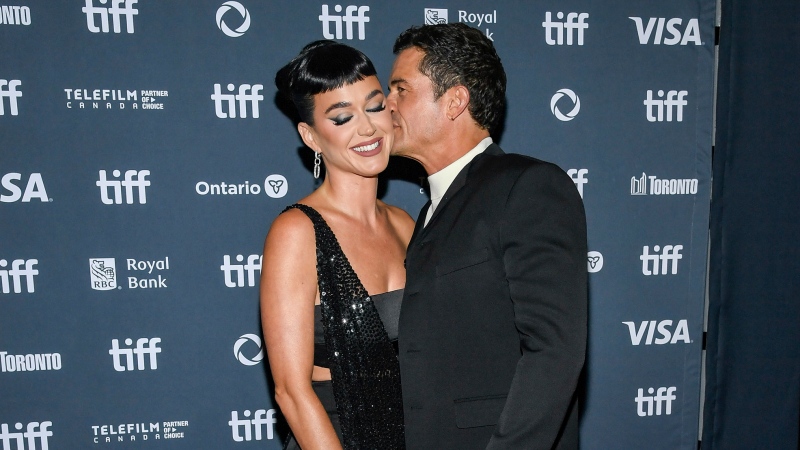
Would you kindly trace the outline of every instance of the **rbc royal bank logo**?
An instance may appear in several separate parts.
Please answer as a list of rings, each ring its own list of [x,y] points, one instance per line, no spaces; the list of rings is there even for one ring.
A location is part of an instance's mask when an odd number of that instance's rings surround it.
[[[448,24],[448,10],[444,9],[424,8],[424,25]]]
[[[650,17],[645,25],[641,17],[628,17],[635,22],[640,45],[645,45],[649,44],[658,45],[686,45],[690,43],[697,45],[702,45],[700,38],[699,24],[697,18],[688,19],[686,26],[682,27],[682,18],[669,18],[671,19]]]
[[[249,11],[240,3],[236,1],[227,1],[220,6],[216,13],[216,22],[219,29],[227,36],[235,38],[241,36],[249,29],[251,21]],[[239,12],[241,24],[233,31],[224,20],[224,17],[229,10],[234,10]],[[231,14],[227,14],[228,18],[230,19]]]
[[[81,10],[86,14],[87,26],[90,32],[95,33],[109,33],[110,29],[109,24],[109,16],[111,16],[111,25],[114,33],[121,34],[121,16],[125,18],[126,31],[129,35],[134,33],[134,16],[138,14],[138,10],[133,7],[139,0],[98,0],[100,4],[104,5],[110,3],[111,7],[97,7],[93,5],[93,0],[85,0],[85,5]],[[99,17],[100,23],[100,28],[95,21],[95,17]]]
[[[15,450],[47,450],[49,447],[48,438],[53,436],[52,432],[47,429],[52,426],[52,421],[44,421],[42,422],[31,422],[24,426],[19,422],[13,425],[16,432],[10,431],[9,424],[4,423],[0,425],[0,440],[3,444],[3,450],[10,450],[13,441],[15,444]],[[22,431],[24,427],[25,431]]]
[[[48,196],[40,173],[31,173],[26,182],[24,191],[21,189],[23,177],[21,173],[6,173],[0,180],[0,184],[6,193],[0,193],[0,202],[9,203],[20,201],[24,203],[29,202],[33,199],[38,199],[42,202],[48,202],[53,201]]]
[[[323,3],[321,14],[318,18],[322,24],[322,34],[327,39],[345,39],[350,40],[354,39],[354,23],[357,23],[358,40],[366,40],[366,35],[365,28],[370,19],[366,14],[370,10],[369,6],[358,6],[350,5],[346,7],[344,16],[330,14],[328,5]],[[340,5],[334,5],[333,10],[337,13],[341,13],[344,8]],[[331,24],[333,24],[334,32],[331,31]],[[343,23],[345,32],[343,35]]]
[[[547,11],[545,17],[545,21],[541,23],[545,31],[545,40],[548,45],[572,45],[576,44],[580,46],[584,45],[584,32],[589,26],[586,21],[589,17],[589,13],[581,13],[571,12],[566,15],[566,21],[564,12],[555,13],[558,21],[553,20],[551,12]],[[555,39],[552,33],[555,31]]]
[[[22,25],[27,26],[31,24],[30,8],[26,6],[6,6],[4,5],[0,7],[0,24],[5,25]]]
[[[123,341],[128,348],[120,347],[119,339],[112,339],[112,347],[108,352],[112,357],[114,370],[119,372],[136,370],[143,371],[148,368],[148,361],[150,370],[157,370],[158,366],[157,361],[157,354],[161,352],[161,348],[157,345],[161,342],[161,338],[156,337],[152,338],[141,338],[137,339],[135,348],[131,348],[133,341],[130,337]]]
[[[251,366],[259,364],[263,360],[264,354],[260,337],[254,334],[243,334],[235,343],[233,350],[235,356],[240,363],[247,366]],[[246,346],[252,348],[254,345],[249,345],[250,343],[254,344],[258,351],[254,356],[250,357],[245,356],[241,347]],[[249,353],[253,353],[251,350]]]
[[[561,121],[572,121],[580,111],[580,100],[573,90],[566,89],[561,89],[551,98],[550,107],[551,111],[555,117]],[[567,97],[571,103],[569,112],[565,114],[559,109],[558,104],[563,97]]]
[[[249,102],[252,118],[259,118],[259,102],[265,98],[259,92],[263,91],[263,84],[243,84],[238,87],[238,93],[234,94],[236,86],[230,82],[226,87],[228,93],[222,93],[220,84],[214,84],[214,93],[210,96],[215,105],[215,113],[218,118],[237,118],[237,104],[238,106],[238,118],[248,118],[248,104]]]
[[[252,440],[261,441],[266,437],[267,440],[272,440],[274,436],[274,430],[276,422],[276,413],[275,409],[259,409],[254,412],[252,420],[250,410],[243,411],[243,419],[240,419],[238,411],[231,411],[231,419],[228,423],[232,431],[232,439],[236,442],[250,441]]]
[[[34,277],[40,273],[35,267],[38,263],[38,259],[18,259],[11,261],[11,269],[6,269],[8,262],[6,259],[0,259],[0,277],[1,293],[8,294],[12,292],[17,294],[22,293],[23,281],[27,293],[35,293],[35,288]]]
[[[102,291],[116,289],[117,287],[117,278],[115,258],[93,258],[89,260],[91,285],[92,289]]]
[[[21,84],[21,80],[12,80],[0,79],[0,116],[5,115],[5,98],[8,98],[9,110],[11,116],[18,116],[18,106],[17,99],[22,96],[22,92],[17,89]]]

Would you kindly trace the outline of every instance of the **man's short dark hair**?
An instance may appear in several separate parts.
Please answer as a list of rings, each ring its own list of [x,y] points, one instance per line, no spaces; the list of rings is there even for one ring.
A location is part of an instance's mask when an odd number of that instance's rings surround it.
[[[492,133],[498,128],[505,109],[506,76],[500,59],[495,50],[491,41],[479,30],[462,23],[414,26],[402,33],[396,40],[392,51],[396,54],[414,46],[425,53],[417,70],[429,78],[433,84],[435,100],[439,98],[449,89],[457,85],[464,85],[470,93],[469,112],[478,125]]]

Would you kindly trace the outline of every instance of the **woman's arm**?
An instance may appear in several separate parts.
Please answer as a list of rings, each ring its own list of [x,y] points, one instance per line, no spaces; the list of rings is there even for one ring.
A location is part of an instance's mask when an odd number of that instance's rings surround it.
[[[314,304],[318,296],[316,266],[316,250],[313,226],[309,219],[299,210],[289,210],[276,218],[266,238],[263,255],[260,289],[261,319],[270,368],[275,382],[275,398],[299,445],[305,450],[322,449],[342,449],[341,445],[327,414],[311,386],[314,349]]]

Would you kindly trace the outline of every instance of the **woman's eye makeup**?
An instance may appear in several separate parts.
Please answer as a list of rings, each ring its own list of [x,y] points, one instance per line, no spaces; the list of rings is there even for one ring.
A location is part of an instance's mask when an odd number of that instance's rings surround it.
[[[336,126],[340,126],[346,123],[352,119],[352,116],[343,115],[339,115],[330,119],[333,123]]]
[[[371,112],[372,113],[384,111],[386,107],[385,104],[386,103],[381,103],[381,104],[376,107],[375,107],[368,109],[367,108],[367,112]]]

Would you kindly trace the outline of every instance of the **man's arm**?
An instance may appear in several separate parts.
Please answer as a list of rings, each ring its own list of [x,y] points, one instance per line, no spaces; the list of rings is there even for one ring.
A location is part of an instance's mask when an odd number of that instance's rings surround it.
[[[585,214],[581,199],[571,179],[554,165],[540,163],[526,169],[517,180],[507,200],[500,226],[506,274],[515,313],[515,322],[520,338],[521,355],[504,409],[487,449],[551,449],[567,416],[585,358],[587,326],[587,242]]]

